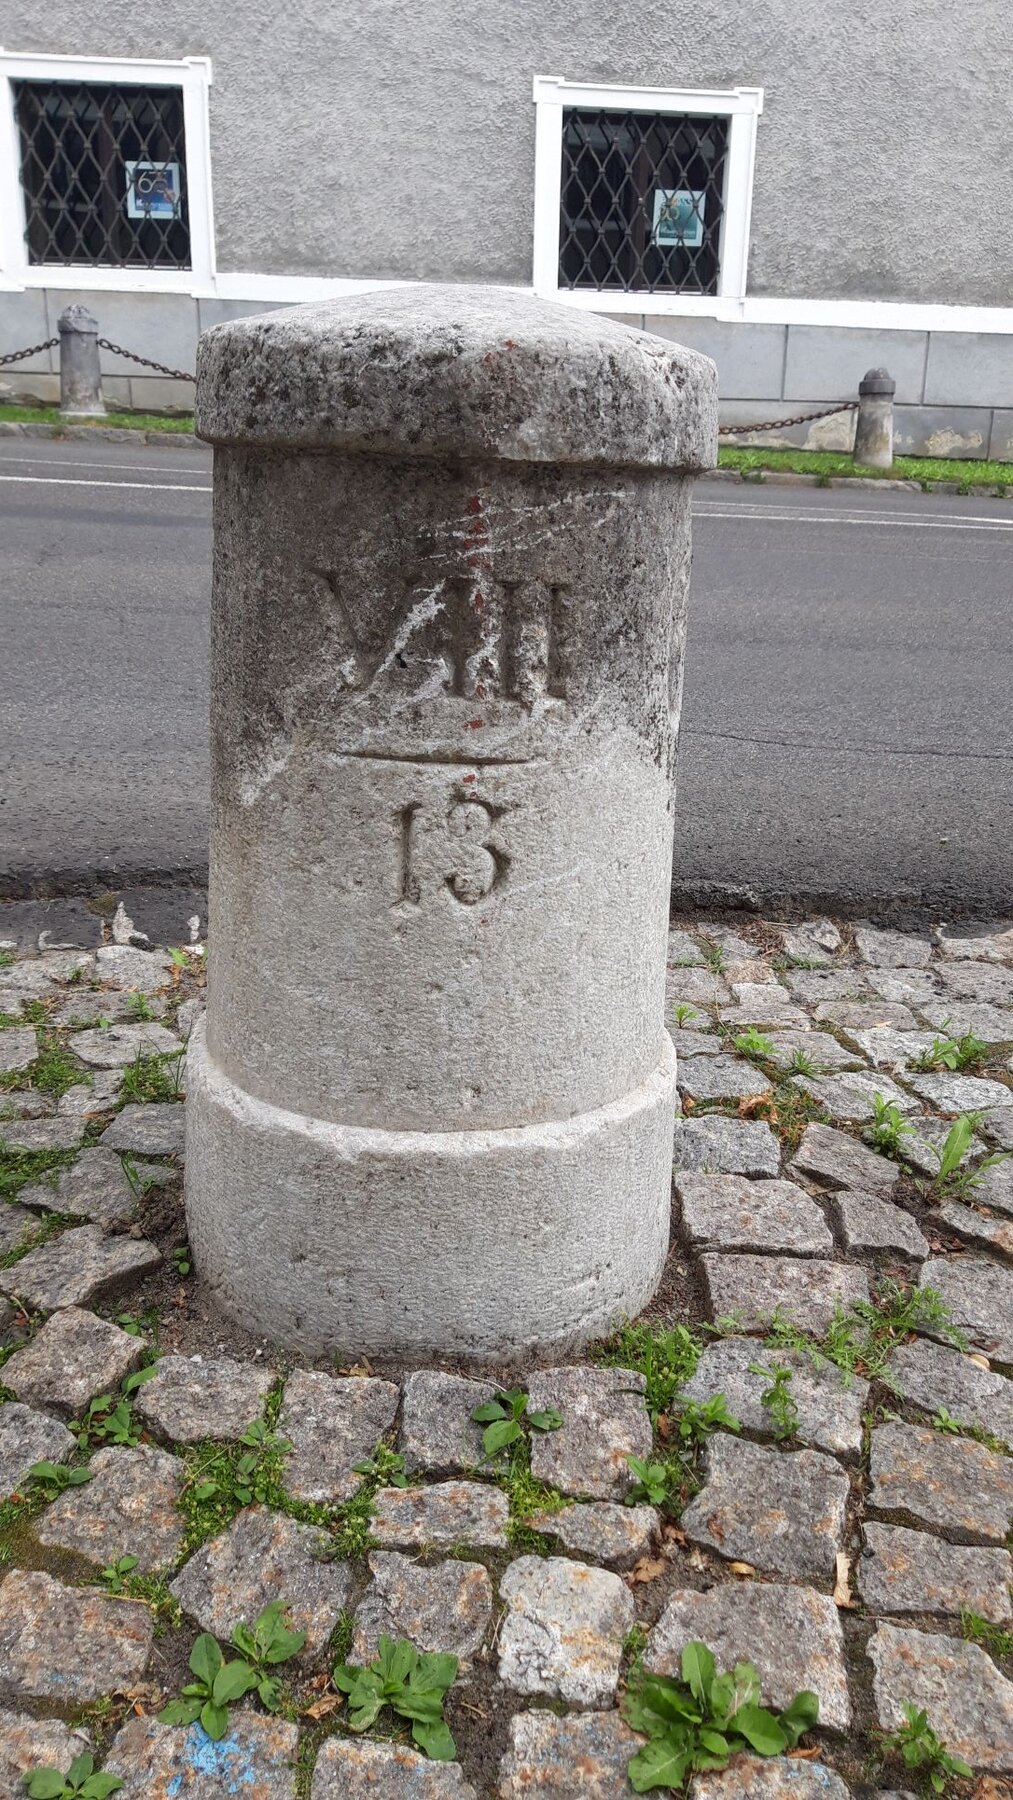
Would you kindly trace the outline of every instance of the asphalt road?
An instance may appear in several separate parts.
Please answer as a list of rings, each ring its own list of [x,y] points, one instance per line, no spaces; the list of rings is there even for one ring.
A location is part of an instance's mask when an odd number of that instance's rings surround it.
[[[676,892],[715,903],[729,896],[854,908],[890,901],[947,914],[1011,910],[1013,822],[1013,504],[999,500],[703,482],[698,488],[675,867]],[[206,861],[206,675],[210,534],[210,457],[201,450],[0,440],[0,897],[199,874]]]

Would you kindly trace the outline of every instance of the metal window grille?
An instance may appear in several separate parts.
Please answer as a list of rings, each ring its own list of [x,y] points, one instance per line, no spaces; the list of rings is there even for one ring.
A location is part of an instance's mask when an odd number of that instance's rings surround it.
[[[25,202],[27,259],[31,265],[189,269],[190,241],[186,186],[186,158],[182,88],[53,81],[15,82],[15,108],[21,148],[21,179]]]
[[[559,284],[561,288],[653,293],[716,294],[729,121],[722,117],[576,108],[563,111]]]

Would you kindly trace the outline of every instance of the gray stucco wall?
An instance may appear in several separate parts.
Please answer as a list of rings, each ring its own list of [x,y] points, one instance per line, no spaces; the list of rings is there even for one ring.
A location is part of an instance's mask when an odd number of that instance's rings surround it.
[[[666,85],[763,85],[767,104],[759,126],[749,287],[752,294],[896,299],[1006,305],[1013,291],[1013,139],[1008,131],[1009,15],[1005,0],[903,0],[891,8],[872,0],[659,0],[514,0],[486,9],[462,0],[244,0],[179,0],[163,13],[136,7],[133,0],[1,0],[0,39],[5,48],[96,55],[176,56],[205,53],[213,57],[212,144],[219,267],[223,270],[523,282],[530,280],[534,125],[531,74]]]

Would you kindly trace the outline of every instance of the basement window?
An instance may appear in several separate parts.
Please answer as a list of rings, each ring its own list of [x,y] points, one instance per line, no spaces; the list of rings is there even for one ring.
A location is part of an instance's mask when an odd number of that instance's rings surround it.
[[[210,63],[201,56],[170,62],[0,52],[0,113],[7,111],[7,128],[0,118],[0,272],[18,285],[187,290],[214,277],[208,118]]]
[[[658,311],[676,297],[743,296],[745,288],[756,122],[762,103],[761,89],[702,91],[591,87],[540,76],[535,82],[536,136],[535,288],[545,295],[617,309]]]
[[[24,200],[27,256],[31,266],[190,268],[190,242],[182,88],[53,81],[16,81],[14,99],[20,146],[20,176]]]

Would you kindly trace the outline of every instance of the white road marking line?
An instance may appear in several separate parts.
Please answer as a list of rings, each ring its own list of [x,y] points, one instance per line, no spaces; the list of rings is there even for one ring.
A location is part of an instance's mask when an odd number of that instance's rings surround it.
[[[827,525],[852,525],[923,529],[1013,532],[1013,519],[1005,520],[982,516],[966,518],[917,518],[900,514],[879,514],[871,511],[853,514],[807,511],[782,511],[771,508],[734,510],[716,509],[705,505],[693,507],[693,517],[731,520],[764,521]]]
[[[705,501],[694,506],[693,517],[708,519],[784,522],[802,524],[894,527],[912,529],[1013,532],[1013,520],[981,515],[954,517],[936,515],[921,518],[899,513],[878,513],[871,509],[851,514],[807,509],[789,510],[766,506],[721,508]],[[83,486],[158,492],[213,492],[211,483],[200,483],[120,481],[73,476],[60,477],[0,474],[0,482],[17,484]],[[80,465],[116,467],[120,465]]]
[[[97,461],[90,459],[32,456],[21,453],[4,455],[0,451],[0,464],[13,466],[22,465],[33,467],[55,468],[116,470],[126,474],[153,472],[171,474],[189,474],[196,468],[198,472],[205,472],[199,456],[192,459],[189,464],[173,465],[165,461],[149,465],[126,462]]]
[[[59,478],[0,474],[0,482],[51,485],[83,485],[87,486],[161,492],[212,492],[211,484],[199,485],[164,483],[122,482],[85,478]]]

